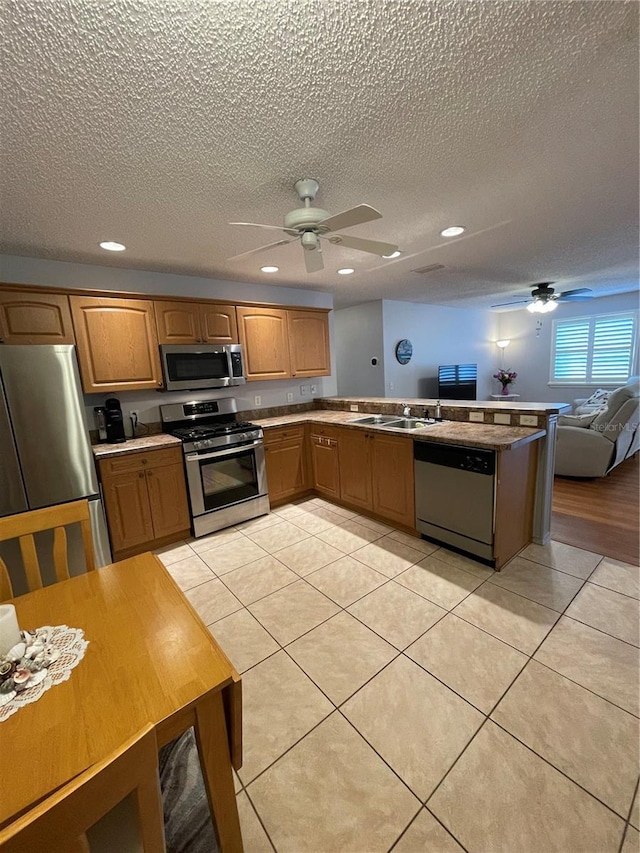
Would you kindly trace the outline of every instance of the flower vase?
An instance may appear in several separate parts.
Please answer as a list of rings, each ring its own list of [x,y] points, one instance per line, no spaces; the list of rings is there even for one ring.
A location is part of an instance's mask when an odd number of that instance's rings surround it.
[[[505,396],[509,395],[509,384],[504,384],[502,385],[501,396]]]

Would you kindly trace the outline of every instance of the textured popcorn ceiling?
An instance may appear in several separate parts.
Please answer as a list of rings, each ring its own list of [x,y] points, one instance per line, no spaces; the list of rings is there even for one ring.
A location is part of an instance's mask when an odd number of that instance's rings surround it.
[[[528,293],[529,284],[555,279],[560,289],[587,285],[600,295],[637,288],[638,230],[638,3],[605,2],[448,2],[415,0],[18,0],[0,2],[4,47],[0,126],[2,151],[0,248],[6,253],[330,290],[338,307],[384,297],[463,306],[486,306]],[[299,205],[292,184],[304,176],[320,180],[319,206],[335,213],[362,202],[378,207],[384,219],[354,228],[349,234],[399,243],[404,255],[395,262],[328,245],[324,273],[306,274],[299,244],[286,245],[231,265],[225,258],[279,239],[278,232],[230,227],[229,219],[281,224],[285,212]],[[451,223],[468,226],[464,238],[446,242],[438,232]],[[115,257],[96,247],[105,238],[126,243],[129,251]],[[441,263],[446,268],[421,277],[411,269]],[[258,270],[265,262],[280,265],[280,273],[267,277]],[[355,266],[356,274],[347,279],[335,273],[341,266]]]

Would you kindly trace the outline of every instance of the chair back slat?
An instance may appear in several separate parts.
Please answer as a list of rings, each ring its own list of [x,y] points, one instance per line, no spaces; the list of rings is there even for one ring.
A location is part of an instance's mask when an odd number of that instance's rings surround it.
[[[19,543],[28,585],[30,590],[40,589],[43,586],[40,572],[40,568],[33,534],[30,533],[19,537]]]
[[[66,853],[84,849],[77,844],[86,831],[130,794],[135,807],[139,837],[144,853],[165,853],[162,806],[158,773],[157,741],[154,728],[149,725],[104,760],[95,764],[0,831],[0,849],[5,853]],[[113,849],[119,849],[115,840]]]
[[[28,587],[30,591],[43,587],[42,577],[33,534],[48,530],[53,530],[53,561],[57,581],[69,579],[68,550],[68,538],[65,527],[71,524],[79,523],[81,531],[86,571],[91,571],[96,569],[88,500],[82,500],[71,503],[36,510],[11,516],[0,518],[0,542],[10,540],[18,540]],[[6,582],[0,569],[0,598],[13,597],[6,564],[2,564],[7,575]]]
[[[64,527],[56,527],[54,531],[53,556],[54,560],[54,565],[57,582],[70,578],[67,553],[67,535]]]
[[[0,557],[0,601],[4,601],[13,597],[13,589],[6,565]]]

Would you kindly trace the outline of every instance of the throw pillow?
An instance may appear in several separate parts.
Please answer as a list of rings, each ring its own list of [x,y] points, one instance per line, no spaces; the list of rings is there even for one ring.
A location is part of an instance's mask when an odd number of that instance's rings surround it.
[[[582,405],[582,407],[586,407],[599,408],[604,407],[607,405],[609,398],[613,392],[613,390],[597,389]]]

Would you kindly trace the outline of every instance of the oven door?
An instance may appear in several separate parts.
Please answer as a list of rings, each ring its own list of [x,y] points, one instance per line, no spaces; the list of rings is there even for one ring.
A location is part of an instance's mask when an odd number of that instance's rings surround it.
[[[190,453],[186,455],[186,470],[192,513],[194,517],[267,494],[264,447],[261,440],[251,444],[229,449],[200,453]]]
[[[166,391],[217,388],[233,386],[244,383],[241,349],[240,345],[219,346],[193,344],[195,345],[164,345],[160,347],[163,372]]]

